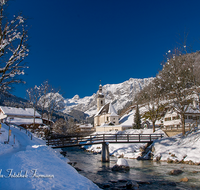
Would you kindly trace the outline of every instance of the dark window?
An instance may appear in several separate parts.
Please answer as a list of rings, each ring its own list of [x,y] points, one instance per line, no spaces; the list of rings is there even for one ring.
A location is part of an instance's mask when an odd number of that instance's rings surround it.
[[[167,117],[169,118],[165,118],[165,121],[171,121],[171,117]]]

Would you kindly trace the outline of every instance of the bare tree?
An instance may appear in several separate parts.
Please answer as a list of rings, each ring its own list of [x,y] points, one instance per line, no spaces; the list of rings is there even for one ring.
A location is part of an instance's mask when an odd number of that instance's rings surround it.
[[[34,85],[36,86],[33,88],[28,89],[27,92],[30,103],[32,106],[34,110],[34,116],[33,127],[35,130],[35,118],[36,110],[38,106],[39,99],[40,99],[42,91],[41,93],[41,87],[39,86]]]
[[[24,59],[28,56],[29,49],[27,44],[28,38],[27,31],[27,26],[25,23],[26,20],[22,15],[14,16],[12,20],[8,20],[5,15],[5,8],[7,5],[8,0],[1,0],[0,3],[0,90],[3,91],[7,91],[11,89],[13,83],[23,83],[25,82],[20,79],[19,80],[19,76],[24,74],[24,69],[28,67],[23,64]]]
[[[44,81],[41,85],[41,93],[42,91],[41,97],[39,101],[39,106],[40,106],[42,110],[42,115],[41,113],[42,117],[43,119],[44,117],[44,113],[45,107],[47,103],[47,101],[48,99],[44,97],[47,97],[47,95],[50,91],[52,89],[49,84],[48,81]]]
[[[57,120],[52,127],[52,132],[56,134],[65,135],[75,134],[77,131],[77,126],[72,118],[71,118],[67,121],[61,118]]]
[[[63,119],[62,118],[58,119],[53,125],[52,128],[52,132],[56,134],[59,134],[66,135],[67,129],[67,122]]]
[[[51,120],[52,118],[52,116],[55,111],[59,111],[63,109],[64,107],[64,101],[63,97],[58,93],[60,92],[52,92],[48,94],[47,95],[47,109],[49,117],[48,119]]]
[[[139,95],[138,93],[135,99],[138,103],[144,103],[147,110],[147,111],[142,114],[142,119],[143,117],[146,121],[147,119],[151,121],[153,126],[153,132],[155,132],[155,124],[157,120],[161,119],[164,109],[165,106],[162,100],[163,99],[162,92],[163,90],[159,84],[157,78],[155,78],[148,86],[144,87],[144,89],[140,91]]]

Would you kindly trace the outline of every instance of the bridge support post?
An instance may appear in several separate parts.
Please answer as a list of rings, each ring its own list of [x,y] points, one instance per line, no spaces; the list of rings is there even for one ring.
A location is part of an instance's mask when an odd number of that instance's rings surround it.
[[[110,161],[109,152],[109,144],[105,142],[103,142],[102,145],[102,150],[101,154],[102,158],[101,161],[104,162],[109,162]]]

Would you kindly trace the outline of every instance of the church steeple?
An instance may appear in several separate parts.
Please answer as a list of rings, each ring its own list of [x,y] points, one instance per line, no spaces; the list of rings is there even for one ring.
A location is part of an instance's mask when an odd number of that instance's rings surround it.
[[[97,97],[97,111],[99,111],[101,107],[105,105],[105,100],[104,95],[102,91],[102,89],[101,80],[100,82],[99,89]]]

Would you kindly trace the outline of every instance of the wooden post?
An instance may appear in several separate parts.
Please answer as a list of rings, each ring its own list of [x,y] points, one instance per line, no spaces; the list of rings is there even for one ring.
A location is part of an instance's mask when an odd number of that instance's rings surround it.
[[[109,162],[110,161],[109,154],[109,144],[105,142],[103,142],[102,145],[102,150],[101,154],[102,158],[101,161],[104,162]]]
[[[139,135],[139,143],[140,141],[140,133]]]
[[[129,134],[127,134],[127,140],[129,143]]]

